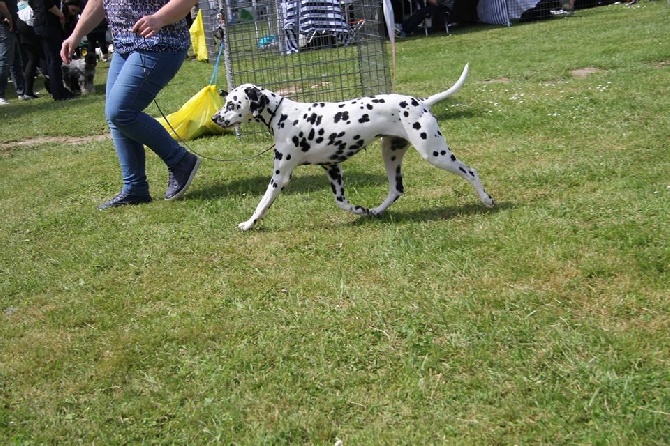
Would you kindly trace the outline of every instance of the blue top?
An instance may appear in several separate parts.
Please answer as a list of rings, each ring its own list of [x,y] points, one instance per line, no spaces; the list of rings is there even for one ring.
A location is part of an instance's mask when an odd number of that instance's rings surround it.
[[[182,51],[189,48],[191,44],[189,30],[185,18],[174,24],[167,25],[161,28],[157,34],[149,38],[144,38],[130,31],[134,25],[141,17],[155,13],[170,0],[103,0],[103,4],[113,37],[114,51],[122,54],[126,54],[136,50],[159,51]]]

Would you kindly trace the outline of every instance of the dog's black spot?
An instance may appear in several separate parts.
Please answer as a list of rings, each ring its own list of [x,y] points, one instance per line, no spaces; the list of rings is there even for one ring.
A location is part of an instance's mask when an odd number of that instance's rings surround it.
[[[420,133],[420,135],[421,139],[426,140],[428,138],[427,133],[424,132]]]
[[[420,121],[419,123],[418,121],[413,124],[413,128],[416,130],[419,130],[421,127]]]
[[[466,174],[466,170],[461,166],[459,166],[459,170],[465,174]]]
[[[385,103],[385,100],[382,98],[374,98],[370,101],[373,103]]]
[[[278,160],[281,160],[283,158],[283,154],[277,150],[275,148],[274,153],[274,158]]]
[[[323,142],[324,138],[322,137],[318,137],[317,139],[316,137],[315,143],[317,144],[321,144]]]
[[[318,135],[322,135],[321,136],[325,133],[325,129],[324,128],[320,128],[318,131]]]
[[[298,125],[299,124],[299,120],[295,120],[294,119],[293,124],[294,127]]]
[[[300,138],[296,135],[295,134],[292,138],[292,141],[295,147],[299,147],[300,143]]]
[[[456,161],[456,158],[454,154],[453,153],[450,157],[451,161]]]
[[[369,110],[371,110],[375,107],[371,104],[367,104],[366,107]]]
[[[361,124],[365,123],[370,121],[369,115],[368,114],[364,114],[359,118],[358,122]]]
[[[395,177],[396,182],[395,189],[400,193],[404,193],[404,186],[402,180],[403,179],[401,171],[401,167],[399,164],[396,168],[396,179]]]
[[[346,111],[342,112],[337,112],[334,118],[334,123],[338,124],[337,123],[342,120],[346,122],[349,118],[349,113]]]
[[[406,111],[402,113],[404,114],[403,115],[405,118],[409,117],[409,113],[410,112]]]
[[[396,137],[394,137],[391,142],[391,150],[401,150],[407,147],[408,143],[405,139]]]
[[[409,105],[408,104],[406,101],[401,101],[399,104],[399,107],[401,108],[405,108]]]
[[[338,103],[338,108],[342,108],[346,107],[346,103],[340,103],[339,105]]]
[[[438,151],[433,151],[433,153],[432,153],[434,157],[438,157],[439,155]]]
[[[287,154],[286,157],[286,159],[287,161],[291,159],[292,158],[291,154]]]
[[[315,134],[315,130],[312,128],[309,133],[307,139],[310,140],[310,141],[314,139]]]
[[[444,156],[447,153],[446,150],[442,150],[441,152],[440,150],[440,155]]]
[[[411,100],[411,104],[413,107],[417,107],[421,105],[419,101],[415,98],[412,98]]]
[[[305,152],[309,151],[311,147],[309,143],[306,138],[303,138],[300,142],[300,147],[303,152]]]

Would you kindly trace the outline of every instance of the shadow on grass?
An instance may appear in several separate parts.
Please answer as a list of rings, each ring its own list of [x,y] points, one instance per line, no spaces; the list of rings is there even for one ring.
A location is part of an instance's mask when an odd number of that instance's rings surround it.
[[[430,221],[447,220],[462,216],[487,215],[514,208],[515,204],[506,202],[496,203],[495,208],[488,208],[478,201],[473,203],[459,206],[442,206],[410,211],[394,211],[392,207],[380,216],[376,217],[362,217],[357,219],[349,224],[356,226],[374,225],[379,224],[421,222]]]
[[[234,195],[249,194],[261,196],[265,193],[270,179],[270,170],[267,176],[256,176],[228,182],[224,181],[216,186],[205,188],[191,189],[189,193],[191,197],[201,199],[208,199],[224,197]],[[297,176],[292,179],[282,194],[296,194],[324,190],[330,191],[330,183],[324,170],[322,174],[313,174]],[[379,174],[368,174],[352,172],[345,175],[345,186],[349,185],[353,186],[362,184],[378,186],[388,183],[386,176]]]

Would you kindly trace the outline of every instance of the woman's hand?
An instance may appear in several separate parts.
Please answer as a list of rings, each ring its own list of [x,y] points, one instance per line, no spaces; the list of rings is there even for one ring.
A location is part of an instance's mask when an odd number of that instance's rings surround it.
[[[155,15],[149,15],[143,17],[139,19],[133,27],[132,31],[145,38],[151,37],[158,33],[165,24]]]
[[[71,36],[62,43],[60,55],[62,60],[64,64],[68,64],[72,61],[71,57],[74,52],[77,48],[80,42],[75,39]]]

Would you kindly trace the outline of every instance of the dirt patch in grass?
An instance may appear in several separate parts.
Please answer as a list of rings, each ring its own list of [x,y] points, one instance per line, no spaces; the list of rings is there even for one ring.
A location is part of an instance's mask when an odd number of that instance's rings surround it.
[[[45,144],[48,143],[69,144],[73,145],[95,141],[102,141],[112,138],[108,133],[103,135],[91,135],[75,137],[69,136],[45,136],[27,139],[25,140],[0,143],[0,150],[4,151],[22,147]]]
[[[577,78],[581,78],[589,76],[589,75],[597,73],[601,71],[599,68],[593,67],[586,67],[577,69],[571,71],[572,76]]]
[[[511,79],[505,77],[501,77],[501,78],[492,79],[488,79],[481,82],[485,84],[503,83],[507,83],[511,82]]]

